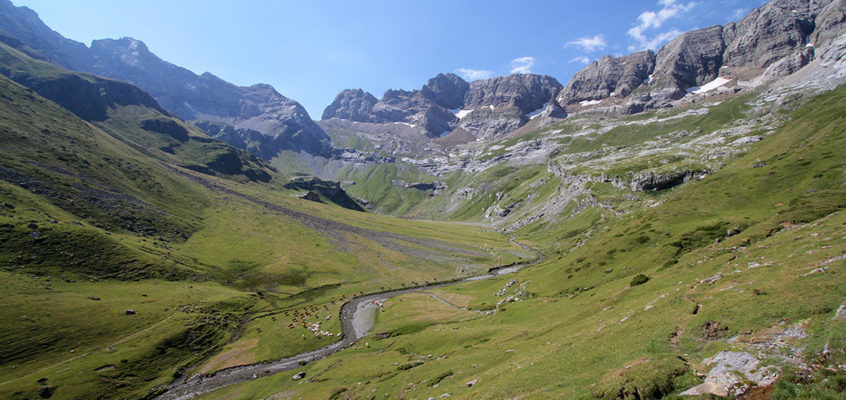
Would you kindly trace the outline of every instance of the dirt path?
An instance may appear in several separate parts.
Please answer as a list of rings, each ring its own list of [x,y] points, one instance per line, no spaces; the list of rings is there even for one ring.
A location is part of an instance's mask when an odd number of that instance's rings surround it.
[[[353,299],[342,305],[339,316],[342,328],[342,340],[319,349],[276,361],[253,364],[224,369],[210,375],[198,375],[173,384],[162,394],[155,399],[159,400],[185,400],[237,383],[298,368],[305,364],[320,360],[352,345],[368,334],[375,324],[375,314],[381,303],[390,298],[400,295],[449,286],[461,283],[487,279],[516,272],[527,266],[537,264],[544,260],[543,255],[535,250],[518,242],[512,237],[508,241],[538,256],[533,261],[491,268],[487,274],[417,287],[395,290],[361,296]]]

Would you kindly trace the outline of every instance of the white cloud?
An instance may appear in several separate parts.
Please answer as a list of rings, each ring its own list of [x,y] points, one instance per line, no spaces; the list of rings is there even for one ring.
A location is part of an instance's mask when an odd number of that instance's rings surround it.
[[[744,8],[740,8],[733,11],[731,16],[730,19],[732,21],[737,21],[745,17],[749,12],[749,10]]]
[[[674,29],[649,35],[648,30],[656,30],[662,27],[666,21],[680,16],[696,6],[697,2],[679,3],[675,0],[659,0],[658,3],[662,8],[656,11],[646,11],[640,14],[637,18],[637,25],[628,30],[627,34],[637,41],[637,46],[630,46],[629,50],[646,49],[655,49],[662,44],[678,35],[679,31]]]
[[[583,37],[566,43],[564,47],[577,47],[582,49],[585,51],[591,52],[599,50],[603,50],[607,45],[602,34],[591,37]]]
[[[493,74],[493,72],[488,70],[484,70],[463,68],[460,68],[455,71],[465,79],[472,81],[473,80],[486,79],[490,78]]]
[[[521,57],[512,60],[510,64],[512,69],[511,70],[511,74],[526,74],[531,73],[531,68],[535,61],[535,57]]]
[[[569,63],[576,63],[589,64],[591,59],[585,56],[580,56],[582,57],[576,57],[570,60]]]

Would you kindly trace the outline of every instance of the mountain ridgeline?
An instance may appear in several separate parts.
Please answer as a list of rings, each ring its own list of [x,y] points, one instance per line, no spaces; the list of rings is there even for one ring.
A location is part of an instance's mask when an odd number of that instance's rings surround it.
[[[662,398],[841,399],[846,391],[846,246],[846,0],[772,0],[738,22],[683,33],[660,49],[599,58],[564,84],[547,75],[517,74],[469,82],[454,74],[438,74],[416,90],[388,90],[379,98],[361,89],[343,90],[315,122],[301,106],[266,84],[237,87],[209,73],[199,75],[158,58],[140,41],[132,38],[96,40],[89,47],[52,32],[32,10],[0,0],[0,298],[0,399],[357,399],[392,398],[645,400]]]
[[[433,140],[458,130],[453,137],[465,138],[460,141],[497,138],[516,131],[543,113],[543,117],[532,124],[532,129],[564,119],[568,113],[591,109],[618,114],[630,114],[658,108],[672,107],[689,101],[691,92],[716,80],[733,81],[732,88],[754,85],[791,74],[813,60],[816,49],[825,48],[843,29],[844,0],[774,0],[754,10],[738,22],[683,33],[657,51],[645,50],[621,57],[605,56],[593,62],[563,85],[553,77],[529,74],[520,74],[468,82],[453,74],[439,74],[417,90],[387,90],[380,99],[360,89],[343,90],[322,113],[322,120],[336,119],[375,124],[405,124]],[[160,59],[140,41],[132,38],[94,40],[90,47],[63,37],[42,23],[35,12],[24,7],[14,7],[9,0],[0,1],[0,28],[52,61],[72,70],[88,72],[129,82],[150,93],[163,108],[186,121],[207,121],[201,125],[209,134],[268,160],[287,150],[332,158],[330,138],[300,104],[280,94],[269,85],[259,84],[247,87],[233,85],[207,72],[199,75]]]

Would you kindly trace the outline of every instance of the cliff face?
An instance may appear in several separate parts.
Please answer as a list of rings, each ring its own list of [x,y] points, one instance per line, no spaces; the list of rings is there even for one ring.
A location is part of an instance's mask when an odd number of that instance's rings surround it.
[[[346,90],[339,93],[335,100],[324,112],[324,119],[336,118],[381,124],[392,123],[402,123],[421,128],[427,136],[434,138],[442,136],[459,127],[466,133],[479,137],[493,137],[507,134],[524,125],[530,118],[528,114],[544,109],[547,104],[555,98],[562,86],[552,77],[539,75],[521,74],[476,81],[468,83],[455,74],[440,74],[430,80],[419,90],[389,90],[374,104],[368,93],[358,90]]]
[[[575,74],[559,94],[558,101],[563,104],[572,104],[584,101],[598,100],[609,97],[626,97],[634,90],[645,82],[655,67],[656,56],[650,49],[621,57],[614,57],[607,55],[589,65],[581,71]]]

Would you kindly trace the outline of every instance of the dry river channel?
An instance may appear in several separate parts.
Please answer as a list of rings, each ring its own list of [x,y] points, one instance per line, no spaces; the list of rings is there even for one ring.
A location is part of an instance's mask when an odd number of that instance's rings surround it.
[[[536,258],[532,261],[491,268],[486,274],[415,287],[368,294],[354,298],[342,305],[339,316],[342,328],[342,339],[330,345],[311,351],[274,361],[245,365],[224,369],[212,374],[196,375],[184,380],[178,380],[168,387],[166,392],[158,396],[155,400],[180,400],[189,399],[230,385],[295,369],[312,362],[323,359],[354,344],[367,335],[374,326],[380,304],[386,300],[396,296],[468,282],[483,280],[516,272],[523,268],[543,261],[543,255],[535,250],[518,242],[511,238],[510,242],[536,255]]]

